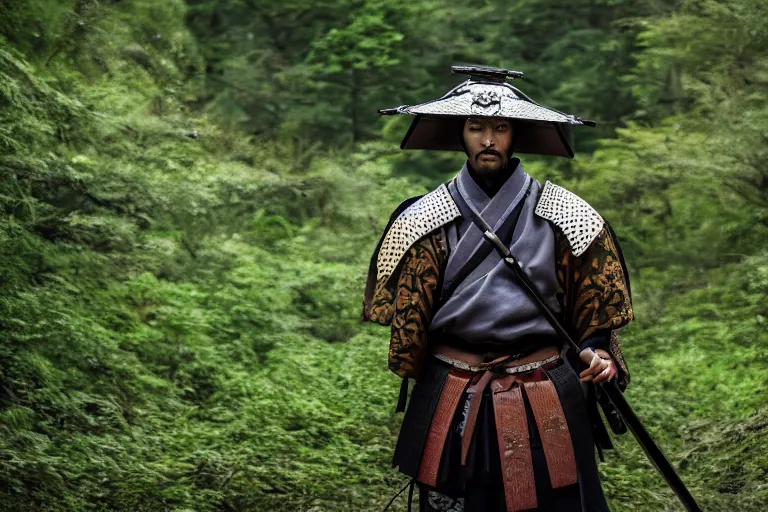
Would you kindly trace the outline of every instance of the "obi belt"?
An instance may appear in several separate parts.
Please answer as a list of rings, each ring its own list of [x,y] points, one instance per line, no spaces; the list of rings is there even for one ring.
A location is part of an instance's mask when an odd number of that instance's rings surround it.
[[[541,484],[534,475],[529,425],[535,423],[546,463],[546,488],[557,489],[580,483],[582,500],[573,504],[578,510],[607,510],[598,478],[589,423],[580,384],[574,371],[559,355],[522,364],[504,357],[473,367],[461,361],[438,355],[426,362],[421,378],[414,388],[395,451],[393,463],[421,484],[450,496],[462,496],[467,482],[482,480],[484,472],[500,473],[506,510],[512,512],[538,508],[537,485]],[[498,445],[497,454],[488,454],[490,445]],[[497,443],[488,443],[489,436],[494,436]]]

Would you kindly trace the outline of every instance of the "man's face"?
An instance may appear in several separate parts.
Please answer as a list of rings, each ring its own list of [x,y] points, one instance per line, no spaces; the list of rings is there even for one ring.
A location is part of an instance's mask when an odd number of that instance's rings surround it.
[[[466,120],[463,130],[463,135],[468,157],[473,168],[482,176],[489,177],[506,168],[509,159],[513,133],[513,128],[509,119],[484,117],[471,117]]]

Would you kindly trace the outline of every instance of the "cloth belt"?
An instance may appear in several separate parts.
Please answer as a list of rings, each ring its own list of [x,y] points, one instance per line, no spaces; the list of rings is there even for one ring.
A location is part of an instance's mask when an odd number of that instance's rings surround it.
[[[473,366],[454,359],[435,355],[440,359],[453,365],[443,388],[427,437],[416,480],[435,488],[444,445],[457,407],[465,390],[468,394],[469,405],[461,445],[461,465],[466,465],[467,455],[471,444],[484,389],[490,384],[493,398],[494,415],[500,455],[507,512],[515,512],[537,507],[537,502],[528,428],[522,392],[527,395],[541,439],[552,488],[560,488],[577,482],[577,470],[571,437],[557,392],[546,371],[559,365],[559,355],[515,366],[508,356],[500,357],[491,362]]]

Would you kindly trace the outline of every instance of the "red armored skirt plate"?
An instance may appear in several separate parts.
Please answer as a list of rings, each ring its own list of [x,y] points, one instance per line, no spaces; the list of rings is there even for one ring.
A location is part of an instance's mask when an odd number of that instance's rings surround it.
[[[427,437],[416,480],[431,487],[436,487],[444,447],[458,406],[465,392],[471,391],[469,411],[462,439],[462,464],[466,458],[465,454],[473,438],[475,420],[472,413],[478,409],[478,404],[472,402],[483,399],[483,388],[490,384],[507,512],[516,512],[537,507],[537,501],[530,443],[530,435],[523,393],[527,396],[542,443],[552,488],[559,488],[577,483],[577,470],[571,437],[560,400],[554,385],[542,369],[520,374],[490,376],[488,372],[474,375],[454,368],[448,376],[442,391]]]
[[[441,396],[430,427],[416,480],[432,487],[436,485],[441,458],[446,439],[458,404],[470,380],[470,373],[452,370],[448,376],[442,390]]]

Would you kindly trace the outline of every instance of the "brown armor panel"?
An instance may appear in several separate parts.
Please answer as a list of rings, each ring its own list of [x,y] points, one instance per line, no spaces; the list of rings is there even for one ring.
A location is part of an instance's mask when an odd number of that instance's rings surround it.
[[[421,483],[434,487],[436,485],[442,452],[457,407],[463,393],[469,381],[469,374],[454,369],[448,376],[444,385],[438,405],[430,427],[416,480]]]
[[[522,394],[521,386],[514,386],[507,390],[493,393],[493,400],[499,448],[501,459],[502,475],[506,501],[507,512],[516,512],[538,507],[526,415]]]
[[[556,389],[550,380],[534,382],[525,382],[524,387],[531,406],[542,443],[552,487],[558,488],[577,483],[577,470],[571,437],[569,431]]]

